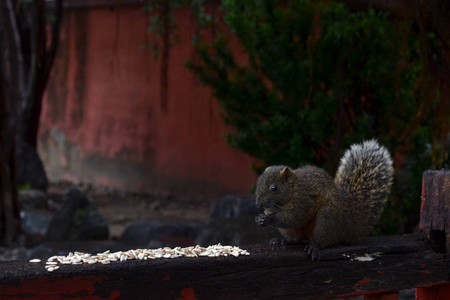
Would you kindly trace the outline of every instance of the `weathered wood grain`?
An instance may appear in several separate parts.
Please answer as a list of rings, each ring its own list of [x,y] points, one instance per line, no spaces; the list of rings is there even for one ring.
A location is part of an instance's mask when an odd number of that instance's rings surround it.
[[[33,264],[26,262],[12,262],[0,263],[0,299],[13,296],[18,297],[37,297],[49,299],[62,299],[77,296],[83,296],[92,299],[198,299],[319,299],[333,298],[342,295],[354,295],[385,291],[392,291],[421,286],[427,286],[449,281],[448,270],[441,254],[425,250],[425,244],[421,236],[410,235],[406,236],[376,237],[363,239],[350,246],[330,248],[322,252],[322,261],[310,261],[300,246],[263,245],[240,246],[250,252],[251,256],[206,258],[184,258],[118,262],[107,265],[64,265],[58,270],[49,274],[41,264]],[[374,252],[379,252],[372,261],[364,261],[351,260],[355,257]]]
[[[445,252],[448,258],[450,255],[450,170],[441,170],[439,171],[428,171],[424,172],[423,177],[421,211],[420,228],[428,237],[434,245],[434,250]]]

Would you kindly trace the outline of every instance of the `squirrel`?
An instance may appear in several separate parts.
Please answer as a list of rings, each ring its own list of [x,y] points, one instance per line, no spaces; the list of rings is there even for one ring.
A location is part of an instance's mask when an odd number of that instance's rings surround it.
[[[309,242],[305,249],[313,260],[320,260],[320,249],[343,243],[369,235],[383,210],[392,184],[393,170],[391,156],[387,149],[373,139],[359,144],[354,144],[348,149],[340,160],[340,164],[334,179],[323,169],[313,166],[305,166],[294,170],[286,166],[269,166],[258,179],[256,185],[256,206],[264,211],[254,219],[258,225],[269,225],[277,228],[286,239],[272,239],[270,244],[295,244],[305,240]]]

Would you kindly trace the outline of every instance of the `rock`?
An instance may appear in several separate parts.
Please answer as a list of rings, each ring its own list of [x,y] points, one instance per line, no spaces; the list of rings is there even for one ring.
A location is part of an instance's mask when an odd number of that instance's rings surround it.
[[[103,240],[109,238],[109,230],[108,225],[104,217],[100,213],[99,211],[88,211],[84,216],[82,221],[78,222],[76,229],[72,231],[72,239],[79,240]],[[81,214],[85,214],[82,211]]]
[[[133,223],[125,229],[120,238],[121,242],[129,244],[135,247],[154,248],[158,248],[164,246],[174,247],[177,246],[187,246],[191,245],[199,233],[202,229],[204,225],[202,224],[190,222],[179,222],[155,221],[141,220]]]
[[[29,235],[35,235],[44,236],[48,228],[53,216],[53,214],[47,211],[21,211],[21,220],[22,228],[25,233]]]
[[[15,248],[13,249],[0,247],[0,261],[4,261],[21,260],[26,260],[27,258],[27,249],[25,248]]]
[[[255,200],[254,196],[249,197],[245,197],[234,195],[227,195],[212,203],[210,210],[210,221],[201,233],[197,237],[195,243],[202,246],[206,246],[219,243],[224,244],[238,245],[253,244],[264,244],[269,242],[271,238],[277,237],[281,237],[277,229],[267,226],[258,226],[255,222],[255,217],[259,212],[255,204]]]
[[[18,199],[22,210],[31,211],[38,209],[44,209],[48,208],[47,200],[47,196],[46,193],[41,190],[33,189],[27,189],[23,190],[19,190],[18,195]]]
[[[230,218],[237,217],[241,215],[258,215],[258,209],[256,208],[254,196],[245,198],[240,196],[234,195],[227,195],[213,202],[210,211],[210,220],[212,221],[225,218]]]
[[[48,187],[48,180],[42,163],[35,148],[26,142],[19,139],[17,139],[16,147],[17,183],[20,186],[28,186],[32,188],[41,190],[45,192]]]
[[[29,250],[27,260],[34,259],[40,259],[44,261],[48,259],[50,257],[55,255],[58,256],[65,256],[67,255],[69,251],[68,251],[62,247],[54,247],[50,246],[46,243],[42,243]]]
[[[55,214],[51,221],[45,237],[46,240],[60,241],[63,240],[97,240],[108,239],[109,236],[108,225],[105,219],[100,213],[93,202],[83,193],[77,189],[71,189],[64,195],[62,205]]]
[[[223,245],[237,245],[235,246],[253,244],[265,244],[269,243],[270,239],[277,237],[281,237],[277,229],[267,226],[260,226],[256,225],[253,215],[243,215],[231,218],[215,220],[211,221],[198,236],[194,243],[202,246],[206,246],[220,243]]]

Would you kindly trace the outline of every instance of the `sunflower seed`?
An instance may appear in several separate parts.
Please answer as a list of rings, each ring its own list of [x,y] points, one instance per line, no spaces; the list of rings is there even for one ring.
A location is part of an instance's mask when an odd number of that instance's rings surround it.
[[[66,256],[51,256],[46,262],[45,268],[50,272],[52,272],[60,268],[60,265],[64,265],[71,264],[75,265],[80,264],[93,264],[97,263],[106,264],[117,261],[138,260],[144,260],[160,258],[174,258],[183,257],[192,258],[201,256],[204,257],[215,257],[232,255],[236,257],[240,255],[251,255],[248,251],[241,249],[236,246],[224,246],[220,244],[216,244],[205,248],[198,245],[186,247],[185,248],[177,247],[173,248],[167,247],[155,249],[139,249],[129,250],[125,252],[121,251],[113,253],[108,250],[104,252],[93,255],[76,251],[77,252],[71,252]],[[39,259],[33,259],[29,261],[35,263],[42,262]]]

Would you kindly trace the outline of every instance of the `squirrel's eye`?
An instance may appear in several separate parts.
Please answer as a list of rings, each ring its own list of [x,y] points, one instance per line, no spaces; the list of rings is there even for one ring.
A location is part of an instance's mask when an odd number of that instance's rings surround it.
[[[278,189],[277,185],[275,184],[274,184],[270,186],[270,191],[273,192],[277,191]]]

